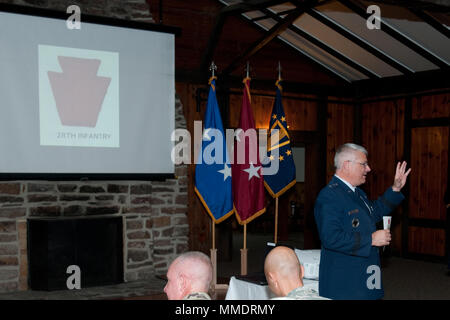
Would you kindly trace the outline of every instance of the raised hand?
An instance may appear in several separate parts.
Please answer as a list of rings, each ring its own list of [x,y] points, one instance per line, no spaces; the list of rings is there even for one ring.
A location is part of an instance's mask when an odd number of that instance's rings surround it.
[[[406,162],[406,161],[401,162],[403,163],[398,162],[397,164],[395,176],[393,185],[392,187],[393,191],[398,192],[401,190],[406,183],[407,178],[410,172],[411,172],[411,168],[409,168],[405,173],[407,163]]]

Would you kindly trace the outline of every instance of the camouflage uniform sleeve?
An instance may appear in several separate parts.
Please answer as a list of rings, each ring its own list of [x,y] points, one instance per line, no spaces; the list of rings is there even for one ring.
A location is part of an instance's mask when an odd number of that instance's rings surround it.
[[[302,287],[298,287],[287,294],[286,298],[288,299],[303,300],[330,300],[327,298],[319,296],[318,292],[315,290],[311,288]]]
[[[211,298],[207,293],[201,292],[195,292],[188,294],[185,298],[184,296],[183,300],[211,300]]]

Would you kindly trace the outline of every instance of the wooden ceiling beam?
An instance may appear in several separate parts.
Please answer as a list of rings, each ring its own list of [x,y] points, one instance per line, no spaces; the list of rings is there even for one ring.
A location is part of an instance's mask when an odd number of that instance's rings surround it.
[[[247,1],[228,6],[222,9],[221,14],[227,14],[225,15],[235,14],[239,14],[268,7],[273,6],[284,3],[289,2],[289,0],[249,0]]]
[[[200,68],[201,72],[208,73],[208,67],[211,62],[220,37],[226,20],[226,15],[220,14],[216,20],[215,26],[213,28],[207,44],[207,46],[201,60]]]
[[[200,68],[201,72],[208,73],[208,68],[211,62],[214,55],[215,50],[219,41],[227,17],[233,15],[239,15],[245,12],[259,9],[264,8],[286,2],[286,0],[252,0],[224,7],[220,12],[217,17],[215,25],[213,28],[208,41],[207,46],[201,60]]]
[[[448,76],[448,72],[444,70],[432,70],[430,71],[423,71],[407,76],[407,75],[387,77],[379,79],[369,80],[360,80],[353,83],[353,87],[360,97],[380,97],[385,95],[400,94],[414,94],[418,92],[429,90],[440,89],[446,90],[448,93],[450,89],[450,79]]]
[[[311,9],[306,12],[315,19],[327,26],[344,37],[349,40],[387,64],[404,74],[412,74],[414,71],[389,56],[384,52],[376,47],[371,45],[346,29],[336,22],[320,13]]]
[[[410,11],[425,22],[436,30],[441,33],[448,38],[450,38],[450,30],[443,24],[430,15],[423,11],[419,9],[411,8],[409,8]]]
[[[263,16],[251,19],[252,22],[256,22],[257,21],[262,20],[273,17],[274,15],[280,18],[282,18],[282,16],[290,13],[294,11],[296,9],[291,9],[289,10],[288,10],[276,13],[276,14],[271,12],[270,14],[266,14]],[[263,12],[264,12],[269,9],[264,8],[266,9],[259,9]]]
[[[436,12],[450,12],[450,3],[446,0],[373,0],[370,2],[390,5],[399,6],[410,9],[411,8]]]
[[[380,78],[377,74],[346,56],[338,51],[329,46],[325,43],[297,27],[292,25],[288,27],[290,30],[311,43],[323,50],[338,60],[346,64],[371,79]],[[279,16],[267,9],[264,9],[263,12],[269,17],[277,21],[281,21],[281,18]],[[311,9],[306,12],[313,11]]]
[[[267,32],[264,36],[253,43],[245,52],[232,62],[229,66],[224,69],[223,74],[227,75],[233,72],[236,68],[244,63],[276,37],[283,32],[299,17],[308,9],[314,6],[318,2],[315,0],[307,0],[302,3],[302,5],[288,15],[269,30]]]

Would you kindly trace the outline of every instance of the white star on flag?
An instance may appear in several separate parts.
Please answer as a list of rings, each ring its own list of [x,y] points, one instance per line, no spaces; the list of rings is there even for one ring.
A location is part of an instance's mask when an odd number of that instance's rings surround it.
[[[250,162],[250,167],[247,169],[242,170],[246,172],[249,174],[249,180],[254,176],[258,177],[256,178],[260,178],[258,172],[261,167],[262,166],[254,167],[252,162],[251,164]]]
[[[228,167],[227,164],[224,164],[224,169],[222,170],[217,171],[221,173],[224,175],[224,181],[229,177],[231,177],[231,167]]]

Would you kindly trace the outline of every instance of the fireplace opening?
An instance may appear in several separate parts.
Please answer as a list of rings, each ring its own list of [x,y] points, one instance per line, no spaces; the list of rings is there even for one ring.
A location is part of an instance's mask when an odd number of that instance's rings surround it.
[[[43,290],[47,291],[69,289],[68,284],[73,278],[69,279],[69,277],[77,276],[82,288],[123,283],[123,220],[121,216],[113,217],[90,217],[68,218],[31,218],[27,220],[28,280],[30,290]]]

